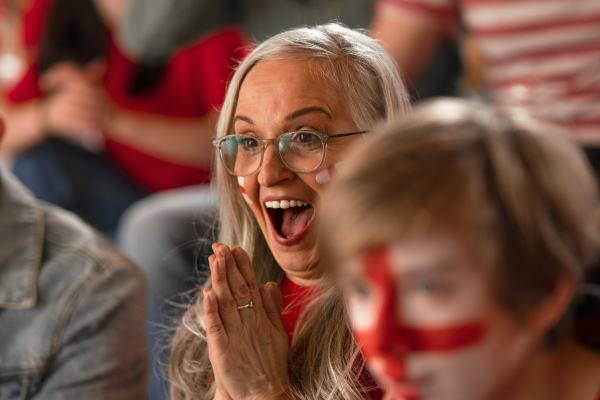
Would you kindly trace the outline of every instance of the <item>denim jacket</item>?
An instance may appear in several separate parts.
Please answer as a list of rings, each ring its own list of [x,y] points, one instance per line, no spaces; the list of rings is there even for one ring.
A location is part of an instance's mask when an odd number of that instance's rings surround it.
[[[0,170],[0,400],[13,399],[128,399],[144,399],[148,365],[145,332],[146,293],[143,275],[135,265],[119,253],[111,242],[86,225],[73,214],[38,201],[5,169]]]

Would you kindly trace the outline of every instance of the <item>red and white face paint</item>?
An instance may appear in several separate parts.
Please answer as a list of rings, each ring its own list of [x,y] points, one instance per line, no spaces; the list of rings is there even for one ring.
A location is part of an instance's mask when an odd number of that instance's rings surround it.
[[[238,183],[240,191],[245,201],[250,205],[254,204],[253,203],[249,196],[246,194],[244,177],[238,177]]]
[[[344,288],[356,337],[361,345],[371,371],[387,390],[387,399],[474,400],[492,399],[517,368],[531,341],[530,336],[494,299],[481,271],[470,259],[464,245],[448,237],[432,237],[427,239],[397,242],[379,247],[352,259],[345,272]]]

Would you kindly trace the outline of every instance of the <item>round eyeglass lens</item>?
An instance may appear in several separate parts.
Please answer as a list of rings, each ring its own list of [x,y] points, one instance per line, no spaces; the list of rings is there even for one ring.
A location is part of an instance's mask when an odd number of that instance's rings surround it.
[[[281,158],[288,167],[299,172],[307,172],[319,167],[323,159],[324,153],[324,144],[319,136],[311,132],[298,131],[296,132],[290,132],[282,136],[278,144],[278,148]]]
[[[252,173],[257,170],[261,162],[262,150],[261,143],[254,137],[246,135],[236,135],[224,139],[221,143],[220,150],[221,158],[226,168],[235,175],[247,175]]]

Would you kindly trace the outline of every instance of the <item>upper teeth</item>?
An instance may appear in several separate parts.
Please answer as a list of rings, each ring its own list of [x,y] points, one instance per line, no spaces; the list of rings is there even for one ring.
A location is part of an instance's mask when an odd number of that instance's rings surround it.
[[[307,203],[295,200],[282,200],[280,201],[267,201],[265,204],[266,208],[280,209],[287,209],[291,207],[295,207],[306,206],[309,204]]]

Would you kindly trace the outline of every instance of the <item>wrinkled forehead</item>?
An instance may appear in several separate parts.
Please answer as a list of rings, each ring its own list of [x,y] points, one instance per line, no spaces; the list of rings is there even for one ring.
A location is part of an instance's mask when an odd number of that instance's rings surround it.
[[[247,121],[268,126],[273,124],[292,125],[293,120],[301,115],[309,115],[300,111],[305,109],[324,110],[324,115],[334,124],[348,120],[349,116],[344,97],[329,85],[310,72],[310,68],[305,61],[288,61],[266,60],[257,64],[248,74],[240,87],[236,104],[231,117],[235,121],[242,117]]]

